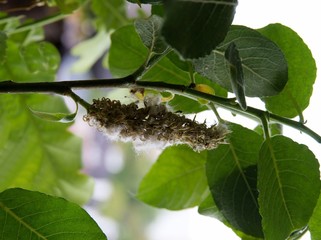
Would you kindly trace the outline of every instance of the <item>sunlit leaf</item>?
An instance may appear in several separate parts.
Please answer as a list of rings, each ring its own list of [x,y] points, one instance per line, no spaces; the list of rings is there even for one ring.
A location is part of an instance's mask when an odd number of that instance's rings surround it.
[[[102,26],[106,28],[107,32],[108,31],[112,29],[116,29],[129,23],[126,13],[126,1],[124,0],[93,0],[91,5],[93,12],[96,16],[95,19],[97,22],[98,26]]]
[[[320,194],[320,180],[319,163],[311,151],[305,146],[297,143],[288,138],[279,135],[266,140],[263,145],[260,151],[260,158],[258,164],[258,184],[260,212],[262,216],[263,231],[266,239],[280,240],[284,240],[294,231],[301,229],[307,225]]]
[[[233,92],[231,84],[230,68],[228,63],[224,56],[225,51],[232,41],[236,44],[242,63],[244,78],[245,96],[259,97],[275,95],[281,92],[287,82],[287,63],[283,54],[276,44],[256,31],[252,29],[242,26],[232,26],[225,39],[210,55],[199,59],[193,60],[194,65],[197,72],[222,86],[230,92]]]
[[[311,239],[313,240],[317,240],[321,239],[321,230],[320,226],[321,218],[321,198],[320,195],[317,204],[315,208],[312,216],[309,222],[309,230],[311,235]]]
[[[265,98],[266,108],[273,113],[283,116],[292,118],[300,114],[309,105],[309,101],[312,94],[313,87],[316,77],[316,64],[314,59],[310,50],[298,34],[291,29],[280,24],[272,24],[258,30],[258,31],[276,43],[282,50],[288,63],[289,79],[283,91],[276,96]]]
[[[56,72],[58,68],[60,61],[60,56],[58,51],[52,44],[44,42],[38,43],[32,43],[25,47],[22,47],[15,43],[11,41],[7,41],[7,56],[3,65],[4,67],[0,68],[0,80],[25,81],[31,81],[35,82],[40,81],[50,81],[54,80]]]
[[[19,187],[44,192],[52,195],[64,197],[73,202],[83,204],[89,200],[92,191],[93,183],[85,174],[81,173],[81,140],[67,131],[70,124],[65,124],[46,121],[38,118],[29,110],[29,106],[39,109],[45,109],[49,112],[66,112],[68,111],[61,98],[44,95],[0,95],[0,102],[1,109],[0,118],[0,130],[2,133],[0,137],[0,191],[12,187]]]
[[[242,232],[248,235],[259,238],[263,237],[257,197],[258,197],[258,191],[256,187],[257,179],[257,170],[256,166],[259,155],[259,150],[263,140],[262,137],[255,132],[235,124],[229,124],[228,127],[231,132],[229,135],[229,144],[224,144],[215,149],[208,152],[206,167],[206,171],[208,182],[214,201],[222,216],[224,217],[223,222],[230,226],[236,231]]]
[[[217,206],[216,205],[214,201],[211,193],[209,192],[208,196],[200,203],[198,210],[199,213],[205,216],[213,217],[223,222],[227,222]]]
[[[150,205],[160,208],[164,208],[174,210],[189,208],[198,205],[206,195],[208,188],[206,180],[205,171],[206,152],[197,153],[190,148],[184,145],[170,147],[165,149],[151,169],[145,176],[140,184],[137,195],[137,198]]]
[[[17,239],[22,240],[35,239],[52,240],[65,239],[92,240],[107,240],[107,238],[92,218],[88,214],[88,213],[77,205],[69,202],[64,199],[50,196],[39,192],[30,191],[18,188],[10,189],[0,193],[0,230],[2,239]]]
[[[109,69],[113,76],[118,77],[123,77],[131,74],[135,72],[138,68],[144,64],[147,59],[148,53],[149,52],[146,46],[142,42],[140,38],[133,25],[129,25],[118,29],[111,35],[111,39],[112,43],[109,52]]]
[[[219,44],[223,41],[232,22],[234,17],[237,0],[224,0],[220,1],[210,0],[206,1],[192,0],[187,1],[173,0],[164,0],[165,19],[162,31],[162,33],[167,43],[181,54],[185,58],[197,58],[202,57],[208,54]]]
[[[0,167],[2,170],[0,173],[0,189],[3,190],[10,187],[22,187],[28,189],[35,190],[58,196],[64,197],[74,202],[82,204],[86,202],[91,195],[92,187],[92,181],[85,175],[81,173],[81,145],[80,140],[68,131],[69,124],[64,124],[45,121],[38,118],[29,110],[29,107],[39,110],[43,109],[47,112],[69,112],[61,98],[45,95],[0,95],[0,130],[2,133],[0,136]],[[11,41],[7,41],[7,56],[3,65],[5,67],[0,68],[0,80],[11,80],[21,82],[53,81],[60,62],[59,52],[50,43],[34,43],[27,46],[23,47]]]
[[[105,54],[111,43],[110,38],[110,33],[105,31],[106,30],[102,29],[98,31],[98,32],[95,36],[85,41],[83,41],[78,44],[74,47],[73,47],[71,52],[75,56],[80,58],[73,64],[72,69],[73,72],[80,73],[88,72],[90,69],[99,59],[101,57]]]

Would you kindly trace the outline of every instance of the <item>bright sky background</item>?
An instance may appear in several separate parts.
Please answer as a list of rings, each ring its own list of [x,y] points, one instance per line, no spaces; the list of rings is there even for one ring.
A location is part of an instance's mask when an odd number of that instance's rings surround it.
[[[317,63],[318,68],[321,69],[321,28],[318,26],[321,21],[321,16],[320,12],[321,6],[321,1],[317,0],[307,0],[303,1],[295,0],[239,0],[239,3],[233,24],[244,25],[253,28],[260,28],[272,23],[281,23],[291,28],[298,33],[309,47]],[[162,210],[157,222],[150,229],[150,240],[161,240],[165,239],[186,240],[238,240],[239,238],[230,230],[217,220],[199,215],[196,209],[174,212]],[[321,81],[319,78],[314,86],[314,93],[311,99],[309,108],[303,113],[307,121],[307,125],[321,135],[321,113],[320,109],[321,105]],[[285,129],[286,133],[294,137],[294,140],[308,145],[310,149],[314,152],[317,158],[321,159],[321,150],[320,145],[310,138],[296,131]],[[303,239],[311,239],[307,234]]]

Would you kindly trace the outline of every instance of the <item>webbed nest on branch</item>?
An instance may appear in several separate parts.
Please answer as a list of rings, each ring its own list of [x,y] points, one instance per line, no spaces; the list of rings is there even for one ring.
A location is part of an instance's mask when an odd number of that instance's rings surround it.
[[[225,136],[227,132],[225,127],[214,125],[208,128],[205,123],[201,124],[193,120],[187,118],[183,115],[174,113],[168,110],[165,105],[159,104],[149,104],[145,102],[145,107],[139,108],[135,102],[127,105],[115,100],[111,100],[107,98],[94,100],[86,115],[84,116],[84,120],[104,133],[113,139],[124,141],[132,141],[140,144],[144,144],[149,142],[156,143],[161,143],[165,146],[170,145],[183,144],[187,144],[196,151],[208,150],[216,148],[220,143],[224,143]]]

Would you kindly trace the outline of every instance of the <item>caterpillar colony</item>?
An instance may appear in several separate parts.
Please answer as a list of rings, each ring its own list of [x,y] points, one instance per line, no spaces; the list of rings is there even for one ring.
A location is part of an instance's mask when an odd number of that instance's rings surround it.
[[[198,151],[214,149],[220,144],[225,142],[225,137],[228,132],[224,126],[215,124],[209,127],[204,123],[199,123],[194,120],[188,119],[184,115],[170,111],[166,105],[161,103],[160,97],[150,96],[149,95],[144,98],[144,107],[139,107],[137,103],[123,104],[119,101],[106,98],[98,99],[94,99],[87,113],[84,117],[84,121],[88,122],[90,126],[93,126],[104,133],[112,140],[118,140],[126,142],[131,141],[137,146],[141,146],[150,143],[165,147],[170,145],[185,144],[189,145],[193,150]]]

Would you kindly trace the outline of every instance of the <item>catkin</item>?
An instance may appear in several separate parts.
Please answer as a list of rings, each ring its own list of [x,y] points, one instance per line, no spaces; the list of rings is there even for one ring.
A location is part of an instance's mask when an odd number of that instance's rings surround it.
[[[167,110],[166,106],[161,104],[151,104],[145,103],[145,107],[139,108],[136,103],[127,104],[123,104],[119,101],[103,98],[94,100],[93,103],[84,117],[84,121],[88,122],[90,126],[94,126],[99,130],[103,132],[112,139],[124,141],[130,141],[143,143],[148,142],[160,142],[166,145],[187,144],[196,151],[208,150],[216,148],[220,143],[224,143],[225,136],[227,132],[225,127],[214,125],[208,128],[205,123],[201,124],[187,118],[181,114],[177,114]]]

